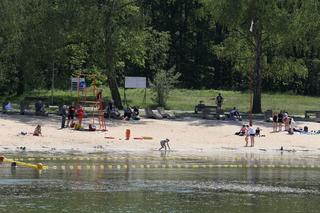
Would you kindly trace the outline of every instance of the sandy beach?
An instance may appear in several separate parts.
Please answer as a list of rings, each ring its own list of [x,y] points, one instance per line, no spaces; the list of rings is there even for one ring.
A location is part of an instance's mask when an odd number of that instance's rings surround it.
[[[282,145],[285,150],[301,154],[306,153],[313,155],[320,154],[320,135],[289,135],[285,132],[272,133],[272,123],[258,121],[254,121],[254,126],[262,128],[262,133],[267,137],[256,137],[255,147],[245,147],[244,137],[234,135],[246,121],[233,121],[205,120],[194,118],[185,118],[177,120],[161,120],[143,119],[140,121],[129,121],[107,120],[107,131],[97,131],[93,132],[85,131],[78,131],[68,128],[60,129],[60,117],[56,116],[43,117],[33,116],[12,115],[0,114],[0,124],[1,128],[0,135],[0,153],[12,153],[21,151],[18,147],[26,147],[26,152],[53,153],[76,153],[83,154],[87,153],[120,152],[132,152],[136,153],[145,152],[156,152],[160,146],[159,141],[165,138],[169,138],[171,147],[173,151],[181,154],[204,155],[211,155],[218,152],[223,151],[256,153],[260,152],[271,153],[279,150]],[[20,131],[32,132],[37,124],[42,125],[42,132],[43,136],[21,135]],[[295,122],[298,127],[308,126],[310,130],[320,130],[320,124],[313,122]],[[126,129],[131,129],[131,136],[130,140],[125,140],[125,133]],[[143,136],[153,137],[151,140],[135,140],[134,137],[141,137]],[[92,119],[85,119],[86,126]],[[114,139],[108,139],[104,137],[114,137]]]

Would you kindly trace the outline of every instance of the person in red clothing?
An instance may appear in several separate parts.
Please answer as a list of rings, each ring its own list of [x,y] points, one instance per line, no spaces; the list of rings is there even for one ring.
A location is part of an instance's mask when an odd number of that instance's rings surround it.
[[[84,111],[82,107],[83,106],[79,106],[77,110],[77,115],[79,122],[80,128],[82,124],[82,120],[84,116]]]

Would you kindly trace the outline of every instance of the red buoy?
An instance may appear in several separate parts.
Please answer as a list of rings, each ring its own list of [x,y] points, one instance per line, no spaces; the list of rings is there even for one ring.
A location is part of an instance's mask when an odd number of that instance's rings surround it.
[[[129,140],[130,138],[130,133],[131,135],[130,129],[126,129],[125,136],[126,140]]]

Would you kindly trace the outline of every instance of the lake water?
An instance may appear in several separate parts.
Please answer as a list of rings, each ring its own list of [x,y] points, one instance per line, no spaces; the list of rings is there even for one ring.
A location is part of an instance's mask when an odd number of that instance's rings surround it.
[[[147,157],[127,154],[111,154],[87,157],[79,156],[39,156],[35,157],[23,156],[24,161],[33,163],[42,162],[50,167],[41,173],[32,169],[19,167],[12,169],[9,164],[0,164],[0,212],[126,212],[237,212],[241,213],[272,212],[290,213],[297,212],[320,212],[320,171],[318,159],[291,155],[285,156],[271,156],[249,155],[233,156],[232,154],[206,158],[202,157],[187,157],[172,155],[168,156],[162,152],[161,156],[151,155]],[[18,156],[6,156],[13,158]]]

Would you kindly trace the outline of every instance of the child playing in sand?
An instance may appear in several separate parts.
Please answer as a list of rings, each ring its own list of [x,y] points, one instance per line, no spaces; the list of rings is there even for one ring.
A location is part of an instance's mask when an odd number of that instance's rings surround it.
[[[42,136],[41,130],[41,126],[39,125],[37,125],[33,133],[33,136],[40,136],[41,135]]]
[[[171,150],[169,144],[168,144],[170,140],[168,139],[164,139],[166,140],[161,140],[160,142],[161,148],[159,148],[159,150],[163,149],[164,147],[166,152],[167,149],[167,145],[170,151]]]
[[[84,116],[84,111],[82,107],[83,106],[79,106],[77,110],[77,115],[79,123],[80,128],[81,127],[83,118]]]
[[[246,146],[245,144],[246,148],[248,145],[248,141],[249,135],[248,131],[249,127],[247,124],[245,127],[245,138]]]

